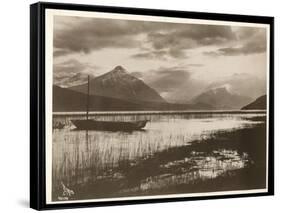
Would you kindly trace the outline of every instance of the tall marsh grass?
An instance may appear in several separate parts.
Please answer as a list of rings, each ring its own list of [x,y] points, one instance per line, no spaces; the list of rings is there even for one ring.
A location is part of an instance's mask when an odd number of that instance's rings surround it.
[[[53,152],[52,167],[52,186],[54,191],[60,190],[62,181],[67,187],[74,188],[78,185],[86,184],[90,182],[94,182],[100,179],[116,176],[115,169],[122,167],[129,167],[130,165],[137,164],[139,160],[147,158],[157,152],[178,146],[187,145],[192,141],[197,140],[206,140],[212,136],[215,131],[230,131],[236,128],[243,128],[248,125],[253,125],[258,121],[250,121],[242,118],[253,115],[241,114],[224,114],[220,115],[210,114],[185,114],[165,115],[157,114],[155,115],[124,115],[102,116],[94,116],[90,117],[98,120],[129,121],[145,119],[150,120],[144,131],[137,131],[129,133],[121,132],[87,131],[79,131],[73,130],[71,119],[77,119],[77,117],[67,116],[54,117],[54,121],[66,124],[65,128],[61,130],[54,130],[53,135],[52,154]]]

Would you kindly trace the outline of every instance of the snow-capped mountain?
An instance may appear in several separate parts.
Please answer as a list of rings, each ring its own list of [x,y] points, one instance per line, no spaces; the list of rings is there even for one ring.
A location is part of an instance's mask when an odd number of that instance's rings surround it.
[[[233,93],[229,91],[227,87],[221,87],[219,88],[214,88],[204,92],[195,97],[191,102],[195,104],[197,103],[208,104],[213,106],[214,108],[219,109],[239,109],[243,106],[252,101],[252,99],[248,97]]]

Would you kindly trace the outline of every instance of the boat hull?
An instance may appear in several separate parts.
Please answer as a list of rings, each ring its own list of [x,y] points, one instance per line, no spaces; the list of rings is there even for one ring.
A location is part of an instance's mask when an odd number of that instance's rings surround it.
[[[78,130],[93,130],[112,131],[128,131],[139,130],[143,129],[148,121],[149,120],[144,120],[133,122],[124,122],[104,121],[98,121],[91,119],[89,120],[73,120],[71,121]]]

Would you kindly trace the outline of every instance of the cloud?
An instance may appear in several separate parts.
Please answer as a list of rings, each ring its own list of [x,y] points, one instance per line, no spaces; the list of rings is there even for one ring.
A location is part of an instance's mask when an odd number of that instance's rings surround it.
[[[261,53],[265,51],[266,47],[264,44],[247,44],[241,47],[232,47],[222,48],[218,49],[218,54],[221,55],[229,56],[242,55],[240,54],[245,55],[257,53]]]
[[[135,54],[134,54],[130,57],[137,59],[142,59],[153,60],[157,59],[162,60],[167,60],[170,58],[188,58],[185,54],[183,50],[179,49],[172,49],[172,48],[168,50],[152,50],[139,53]]]
[[[147,81],[149,85],[150,85],[158,91],[163,92],[170,92],[179,87],[187,82],[190,77],[190,73],[180,67],[172,67],[168,68],[159,68],[158,70],[152,71],[153,73]]]
[[[150,70],[147,72],[136,72],[130,73],[134,76],[141,79],[159,92],[167,92],[172,90],[178,87],[183,84],[189,79],[190,75],[189,71],[184,67],[177,66],[173,66],[171,67],[160,67],[157,69]]]
[[[157,69],[151,70],[148,72],[135,72],[131,74],[141,79],[150,86],[160,93],[167,101],[172,102],[188,103],[191,99],[203,92],[213,88],[227,87],[233,93],[249,97],[254,98],[266,93],[266,83],[263,79],[251,74],[245,73],[236,73],[228,77],[224,77],[220,80],[216,80],[212,82],[201,81],[198,79],[193,78],[193,74],[192,65],[188,67],[188,65],[184,67],[179,66],[169,67],[160,67]],[[201,66],[200,64],[197,66]]]
[[[56,57],[58,57],[70,54],[72,52],[66,49],[62,49],[54,48],[53,52],[53,56]]]
[[[198,63],[191,63],[186,65],[189,67],[200,67],[204,66],[204,64]]]
[[[138,39],[138,35],[151,32],[163,27],[163,24],[154,22],[137,21],[121,20],[113,19],[91,18],[74,17],[60,16],[55,16],[54,27],[54,46],[60,50],[64,50],[68,53],[73,52],[81,52],[88,53],[94,50],[99,50],[105,48],[132,48],[140,46],[140,42]]]
[[[258,53],[265,51],[266,42],[265,41],[265,30],[260,28],[246,27],[234,27],[222,25],[211,25],[193,24],[154,22],[144,21],[123,20],[95,18],[55,16],[54,27],[54,48],[55,46],[54,56],[60,56],[78,52],[89,53],[92,51],[107,48],[139,48],[140,52],[131,56],[132,58],[139,59],[158,59],[165,60],[168,58],[177,58],[181,59],[186,57],[185,51],[191,49],[206,46],[216,45],[217,49],[213,51],[204,52],[205,55],[218,56],[222,55],[231,56],[245,54],[243,55]],[[141,49],[146,45],[150,46],[147,51],[141,53]]]
[[[156,49],[161,49],[168,46],[188,49],[204,45],[210,45],[219,44],[227,41],[236,39],[235,33],[232,30],[230,26],[214,25],[187,24],[176,24],[169,31],[160,33],[158,32],[150,34],[149,37],[150,41],[151,41]]]
[[[144,53],[137,54],[131,57],[142,56],[141,58],[153,59],[155,56],[159,56],[157,58],[167,59],[167,57],[181,59],[189,57],[185,54],[185,50],[206,46],[218,44],[220,45],[236,39],[236,35],[232,30],[230,26],[203,25],[185,24],[168,24],[162,29],[158,29],[157,31],[153,31],[147,34],[147,41],[151,46],[151,50]],[[155,55],[155,53],[161,53],[161,55]]]
[[[144,45],[149,45],[150,49],[149,52],[139,53],[140,58],[157,57],[161,54],[175,58],[183,58],[185,55],[184,50],[198,47],[208,45],[220,44],[236,38],[235,34],[232,30],[230,26],[214,25],[188,24],[177,23],[157,22],[109,19],[77,17],[55,16],[54,27],[54,46],[57,50],[53,53],[56,56],[78,52],[88,53],[95,50],[99,50],[105,48],[137,48],[141,49]],[[131,56],[137,58],[139,56]]]
[[[169,50],[169,55],[174,58],[179,58],[177,59],[183,58],[187,59],[189,57],[187,56],[186,55],[183,49],[171,48]]]
[[[159,67],[158,69],[149,70],[148,72],[136,72],[130,73],[138,78],[143,80],[147,84],[153,88],[163,97],[170,102],[177,102],[186,103],[190,99],[202,91],[202,83],[192,78],[192,73],[189,69],[188,65],[184,66]],[[202,66],[197,64],[195,66]],[[192,63],[190,67],[194,65]]]
[[[142,79],[144,75],[143,74],[142,72],[134,71],[136,72],[131,72],[130,74],[137,78]]]
[[[93,66],[85,63],[81,63],[77,60],[73,59],[69,59],[69,60],[56,64],[53,65],[54,73],[54,84],[64,87],[67,87],[82,84],[86,82],[87,78],[88,75],[93,76],[95,75],[93,74],[95,70],[99,69],[99,67]]]
[[[233,27],[233,29],[236,35],[239,40],[248,40],[246,39],[251,38],[260,33],[265,33],[265,29],[261,28],[247,27]]]
[[[235,46],[229,46],[221,48],[219,48],[213,51],[208,51],[204,52],[205,55],[214,56],[230,56],[245,55],[262,53],[266,51],[266,33],[265,29],[260,28],[241,28],[236,32],[237,36],[240,40],[233,45],[237,45]]]
[[[131,57],[136,59],[140,59],[155,60],[153,59],[167,60],[167,53],[168,55],[167,51],[163,50],[158,50],[154,51],[148,51],[135,54],[134,53]]]

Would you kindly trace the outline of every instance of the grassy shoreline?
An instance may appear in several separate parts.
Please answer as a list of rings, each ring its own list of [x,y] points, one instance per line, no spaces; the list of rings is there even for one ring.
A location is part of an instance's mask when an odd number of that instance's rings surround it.
[[[213,134],[211,138],[203,140],[194,141],[190,144],[185,146],[175,147],[159,152],[145,158],[134,161],[124,160],[119,163],[118,167],[109,172],[106,178],[96,179],[93,181],[71,187],[75,194],[71,199],[90,199],[120,197],[148,195],[156,195],[204,192],[227,191],[257,189],[264,188],[266,184],[266,164],[266,127],[265,122],[252,127],[226,132],[218,132]],[[207,179],[195,179],[187,183],[183,181],[176,184],[168,184],[163,187],[157,188],[150,187],[144,189],[141,187],[151,183],[153,187],[153,180],[161,181],[166,178],[168,183],[172,179],[180,178],[184,179],[186,174],[193,174],[196,170],[192,159],[216,157],[214,151],[219,150],[235,150],[241,156],[248,156],[244,167],[240,169],[234,169],[224,172],[216,177]],[[55,201],[60,194],[60,190],[53,190],[53,198]],[[171,162],[177,162],[170,167],[165,166]],[[265,118],[254,118],[260,121]]]

